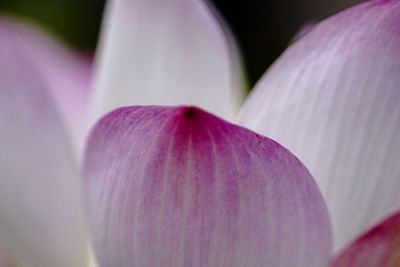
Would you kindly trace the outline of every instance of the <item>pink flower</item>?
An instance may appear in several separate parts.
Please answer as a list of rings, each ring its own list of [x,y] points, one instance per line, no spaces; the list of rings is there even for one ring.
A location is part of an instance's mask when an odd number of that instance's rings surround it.
[[[0,220],[0,266],[71,267],[95,265],[89,254],[94,248],[94,258],[100,267],[151,266],[400,266],[400,166],[398,162],[400,149],[400,0],[381,0],[364,3],[325,20],[295,41],[264,76],[242,105],[245,89],[239,54],[232,37],[210,6],[201,0],[115,0],[109,2],[100,45],[93,70],[89,59],[76,55],[33,27],[8,18],[0,19]]]

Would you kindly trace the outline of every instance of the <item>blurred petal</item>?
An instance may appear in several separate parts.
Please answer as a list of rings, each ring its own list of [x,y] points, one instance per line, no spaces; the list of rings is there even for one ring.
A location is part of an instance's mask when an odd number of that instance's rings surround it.
[[[6,258],[20,266],[51,267],[61,267],[82,266],[85,262],[86,247],[80,185],[71,147],[60,117],[51,98],[33,64],[16,47],[20,44],[16,42],[0,27],[0,166],[0,250]]]
[[[105,116],[96,126],[89,139],[85,157],[84,174],[95,249],[100,266],[315,266],[328,265],[331,249],[331,237],[329,220],[326,207],[314,181],[302,164],[290,153],[278,144],[249,130],[233,125],[195,107],[161,107],[152,106],[121,108]]]
[[[290,47],[259,83],[241,113],[240,123],[273,139],[294,153],[309,169],[319,185],[326,200],[333,221],[335,245],[336,249],[344,245],[391,213],[400,209],[400,165],[398,161],[400,154],[400,44],[400,0],[370,2],[345,11],[321,23],[312,31]]]
[[[72,51],[44,32],[33,26],[9,17],[1,16],[0,23],[16,41],[18,45],[35,65],[46,82],[59,109],[62,117],[66,123],[76,145],[82,145],[86,121],[89,91],[89,84],[91,77],[91,65],[89,56],[85,57],[74,53]]]
[[[9,264],[6,260],[4,256],[4,254],[3,256],[0,252],[0,267],[9,267]]]
[[[397,213],[379,224],[356,240],[353,244],[344,250],[333,262],[332,266],[337,267],[379,267],[383,266],[388,267],[396,267],[400,266],[400,213]]]
[[[168,1],[160,0],[115,0],[109,2],[100,49],[94,96],[93,116],[97,118],[109,111],[120,106],[158,104],[167,105],[194,104],[210,110],[224,118],[231,119],[236,113],[245,91],[238,52],[231,36],[218,20],[204,0],[172,0]]]
[[[19,267],[15,265],[16,264],[11,263],[8,261],[6,259],[3,255],[0,254],[0,267]]]
[[[304,24],[303,24],[295,35],[293,39],[292,38],[292,43],[300,39],[307,34],[313,30],[318,24],[316,21],[309,21]]]

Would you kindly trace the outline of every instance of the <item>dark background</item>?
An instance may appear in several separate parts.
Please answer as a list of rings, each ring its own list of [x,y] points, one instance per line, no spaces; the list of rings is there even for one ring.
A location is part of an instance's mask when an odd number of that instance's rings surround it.
[[[288,45],[295,34],[301,26],[308,22],[319,21],[344,9],[364,0],[288,0],[275,1],[267,0],[251,0],[235,1],[211,0],[225,19],[238,40],[245,62],[250,83],[254,84],[260,77],[266,69],[282,52]],[[0,0],[0,12],[17,15],[32,20],[48,30],[70,45],[78,49],[88,51],[95,51],[105,0]]]

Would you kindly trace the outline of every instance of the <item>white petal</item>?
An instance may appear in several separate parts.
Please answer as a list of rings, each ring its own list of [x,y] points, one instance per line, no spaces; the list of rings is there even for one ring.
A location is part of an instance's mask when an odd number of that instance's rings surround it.
[[[109,2],[99,54],[94,96],[93,116],[97,118],[116,107],[139,104],[143,105],[150,104],[175,105],[182,104],[194,104],[207,109],[227,119],[232,119],[236,113],[244,93],[244,86],[240,69],[240,61],[231,36],[210,10],[208,5],[203,0],[172,0],[168,1],[152,0],[116,0]]]
[[[77,169],[67,133],[51,97],[43,83],[36,67],[18,49],[18,44],[0,27],[0,167],[0,250],[6,259],[20,266],[51,267],[77,267],[85,265],[86,251],[85,228],[81,198],[80,182],[78,178]]]
[[[15,40],[19,47],[24,50],[25,54],[35,65],[38,69],[39,73],[45,78],[46,85],[50,90],[62,117],[65,122],[77,148],[82,147],[87,120],[87,112],[89,97],[89,86],[91,79],[91,60],[89,56],[85,57],[74,52],[44,32],[32,25],[16,19],[2,16],[0,19],[0,23]]]
[[[304,162],[317,181],[326,199],[333,221],[336,249],[347,243],[395,210],[400,208],[400,137],[400,1],[373,1],[345,11],[321,23],[313,30],[290,47],[259,83],[241,113],[241,123],[246,126],[274,139],[290,150]]]

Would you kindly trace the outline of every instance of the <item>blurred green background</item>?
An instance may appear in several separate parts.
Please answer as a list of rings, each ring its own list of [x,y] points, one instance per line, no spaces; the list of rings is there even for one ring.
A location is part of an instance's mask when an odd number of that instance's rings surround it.
[[[223,16],[234,33],[239,43],[247,69],[250,83],[254,84],[260,77],[271,63],[277,58],[288,45],[295,34],[304,23],[319,21],[344,9],[364,1],[360,0],[304,0],[300,1],[288,0],[275,1],[265,0],[229,1],[214,0],[212,2]],[[95,49],[99,33],[103,11],[106,1],[101,0],[0,0],[0,12],[16,15],[32,20],[56,35],[65,42],[80,50],[91,51]]]

